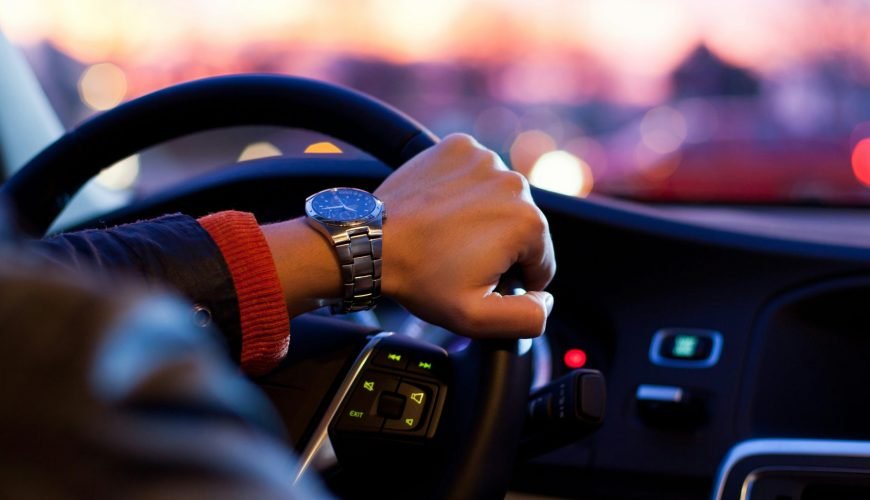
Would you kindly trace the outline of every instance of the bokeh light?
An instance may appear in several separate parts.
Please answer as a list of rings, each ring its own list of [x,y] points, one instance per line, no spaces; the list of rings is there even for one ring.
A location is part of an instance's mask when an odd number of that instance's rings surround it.
[[[551,191],[573,196],[584,197],[591,192],[593,185],[593,174],[588,165],[575,155],[562,150],[556,150],[542,155],[535,163],[529,175],[529,182],[533,185]]]
[[[870,138],[864,138],[857,143],[853,149],[851,158],[852,168],[856,178],[864,185],[870,187]]]
[[[95,181],[100,185],[108,189],[119,191],[131,188],[135,183],[139,176],[140,172],[140,163],[138,155],[133,155],[103,170],[95,177]]]
[[[870,37],[870,6],[865,2],[716,0],[551,0],[527,3],[517,0],[404,0],[257,0],[249,3],[230,0],[79,0],[0,0],[0,30],[25,53],[65,128],[73,127],[95,111],[107,110],[126,100],[186,80],[221,74],[260,72],[310,77],[354,87],[403,110],[441,136],[458,131],[471,133],[528,178],[539,163],[546,172],[556,150],[571,154],[590,170],[597,192],[652,199],[714,199],[743,200],[750,197],[783,201],[805,197],[853,203],[870,203],[863,139],[869,137],[867,109],[870,97]],[[243,149],[242,160],[267,157],[289,152],[335,153],[308,136],[282,138],[270,133],[273,144],[259,142],[261,135],[240,132],[207,162],[212,166],[234,161]],[[189,146],[169,146],[165,155],[144,155],[138,190],[152,189],[151,177],[173,170],[192,172]],[[805,144],[830,144],[831,154],[820,153],[805,170],[795,160],[809,156],[786,144],[794,138]]]
[[[595,175],[595,178],[600,178],[607,172],[608,164],[607,152],[601,142],[591,137],[575,137],[565,143],[563,149],[580,158],[589,166]]]
[[[321,141],[309,145],[305,148],[304,153],[307,154],[340,154],[343,152],[338,146],[331,142],[327,141]]]
[[[282,151],[276,146],[270,142],[263,141],[252,143],[245,147],[238,159],[239,162],[271,157],[282,156]]]
[[[556,149],[556,142],[551,136],[544,132],[539,130],[531,130],[520,133],[515,139],[510,148],[510,160],[512,168],[517,171],[524,174],[529,174],[535,164],[542,155]]]
[[[82,101],[93,110],[101,111],[115,107],[122,102],[127,92],[127,81],[124,72],[117,66],[111,63],[100,63],[88,67],[83,73],[78,83],[78,89]]]
[[[651,150],[660,154],[670,153],[678,149],[686,139],[687,133],[686,121],[680,112],[670,106],[659,106],[648,111],[644,116],[640,124],[640,132],[643,143]]]

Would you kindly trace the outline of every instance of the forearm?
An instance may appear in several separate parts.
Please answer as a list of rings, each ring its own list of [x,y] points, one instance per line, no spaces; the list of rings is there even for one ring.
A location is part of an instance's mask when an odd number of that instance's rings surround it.
[[[207,316],[211,316],[225,336],[232,355],[249,374],[269,372],[284,357],[289,347],[289,318],[318,307],[321,301],[335,296],[339,287],[337,264],[328,243],[300,218],[260,228],[252,214],[228,211],[210,215],[197,220],[179,214],[109,229],[69,233],[29,243],[32,254],[61,267],[103,275],[105,281],[115,284],[134,278],[154,285],[172,288],[199,306]]]
[[[231,352],[238,354],[241,334],[236,292],[220,250],[196,220],[185,215],[171,215],[148,221],[125,225],[105,230],[80,231],[28,242],[29,253],[53,266],[57,266],[99,276],[108,286],[134,279],[153,287],[171,288],[208,311],[212,319],[225,335]]]

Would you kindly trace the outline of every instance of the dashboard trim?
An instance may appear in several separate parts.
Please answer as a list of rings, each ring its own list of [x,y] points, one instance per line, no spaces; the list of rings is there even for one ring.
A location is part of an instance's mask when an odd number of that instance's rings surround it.
[[[731,448],[723,461],[716,478],[713,500],[722,500],[727,479],[734,466],[740,462],[752,456],[769,455],[825,456],[832,457],[853,457],[870,458],[870,441],[831,440],[811,439],[754,439],[741,442]],[[746,492],[746,482],[744,481],[742,490]],[[748,481],[752,474],[746,477]]]

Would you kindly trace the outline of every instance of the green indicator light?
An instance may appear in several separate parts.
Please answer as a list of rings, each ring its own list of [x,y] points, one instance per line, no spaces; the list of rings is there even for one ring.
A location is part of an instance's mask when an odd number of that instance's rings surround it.
[[[349,416],[353,418],[363,418],[364,416],[364,412],[352,410],[349,411]]]
[[[695,356],[699,341],[698,336],[686,335],[679,335],[675,337],[674,344],[672,351],[673,356],[677,357],[690,358]]]
[[[401,359],[401,355],[399,354],[392,353],[388,353],[388,359],[394,361],[399,362]]]
[[[373,381],[364,381],[363,386],[365,390],[369,391],[373,391],[375,382]]]
[[[431,364],[432,363],[421,361],[418,363],[418,367],[421,368],[428,370],[431,370],[432,366]]]
[[[410,426],[408,427],[413,427],[415,422],[415,419],[413,418],[406,418],[405,421],[406,425]]]

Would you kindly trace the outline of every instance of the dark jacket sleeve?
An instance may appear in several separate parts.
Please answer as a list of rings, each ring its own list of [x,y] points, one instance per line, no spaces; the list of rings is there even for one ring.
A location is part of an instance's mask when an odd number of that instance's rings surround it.
[[[28,243],[30,252],[59,266],[85,273],[98,273],[104,281],[109,283],[129,280],[131,275],[147,283],[154,288],[169,287],[186,297],[194,304],[198,322],[208,324],[210,318],[223,333],[226,346],[234,359],[238,359],[241,335],[238,302],[229,270],[218,248],[209,235],[192,217],[176,214],[150,220],[103,230],[89,230],[63,234]],[[191,310],[191,321],[195,313]]]

